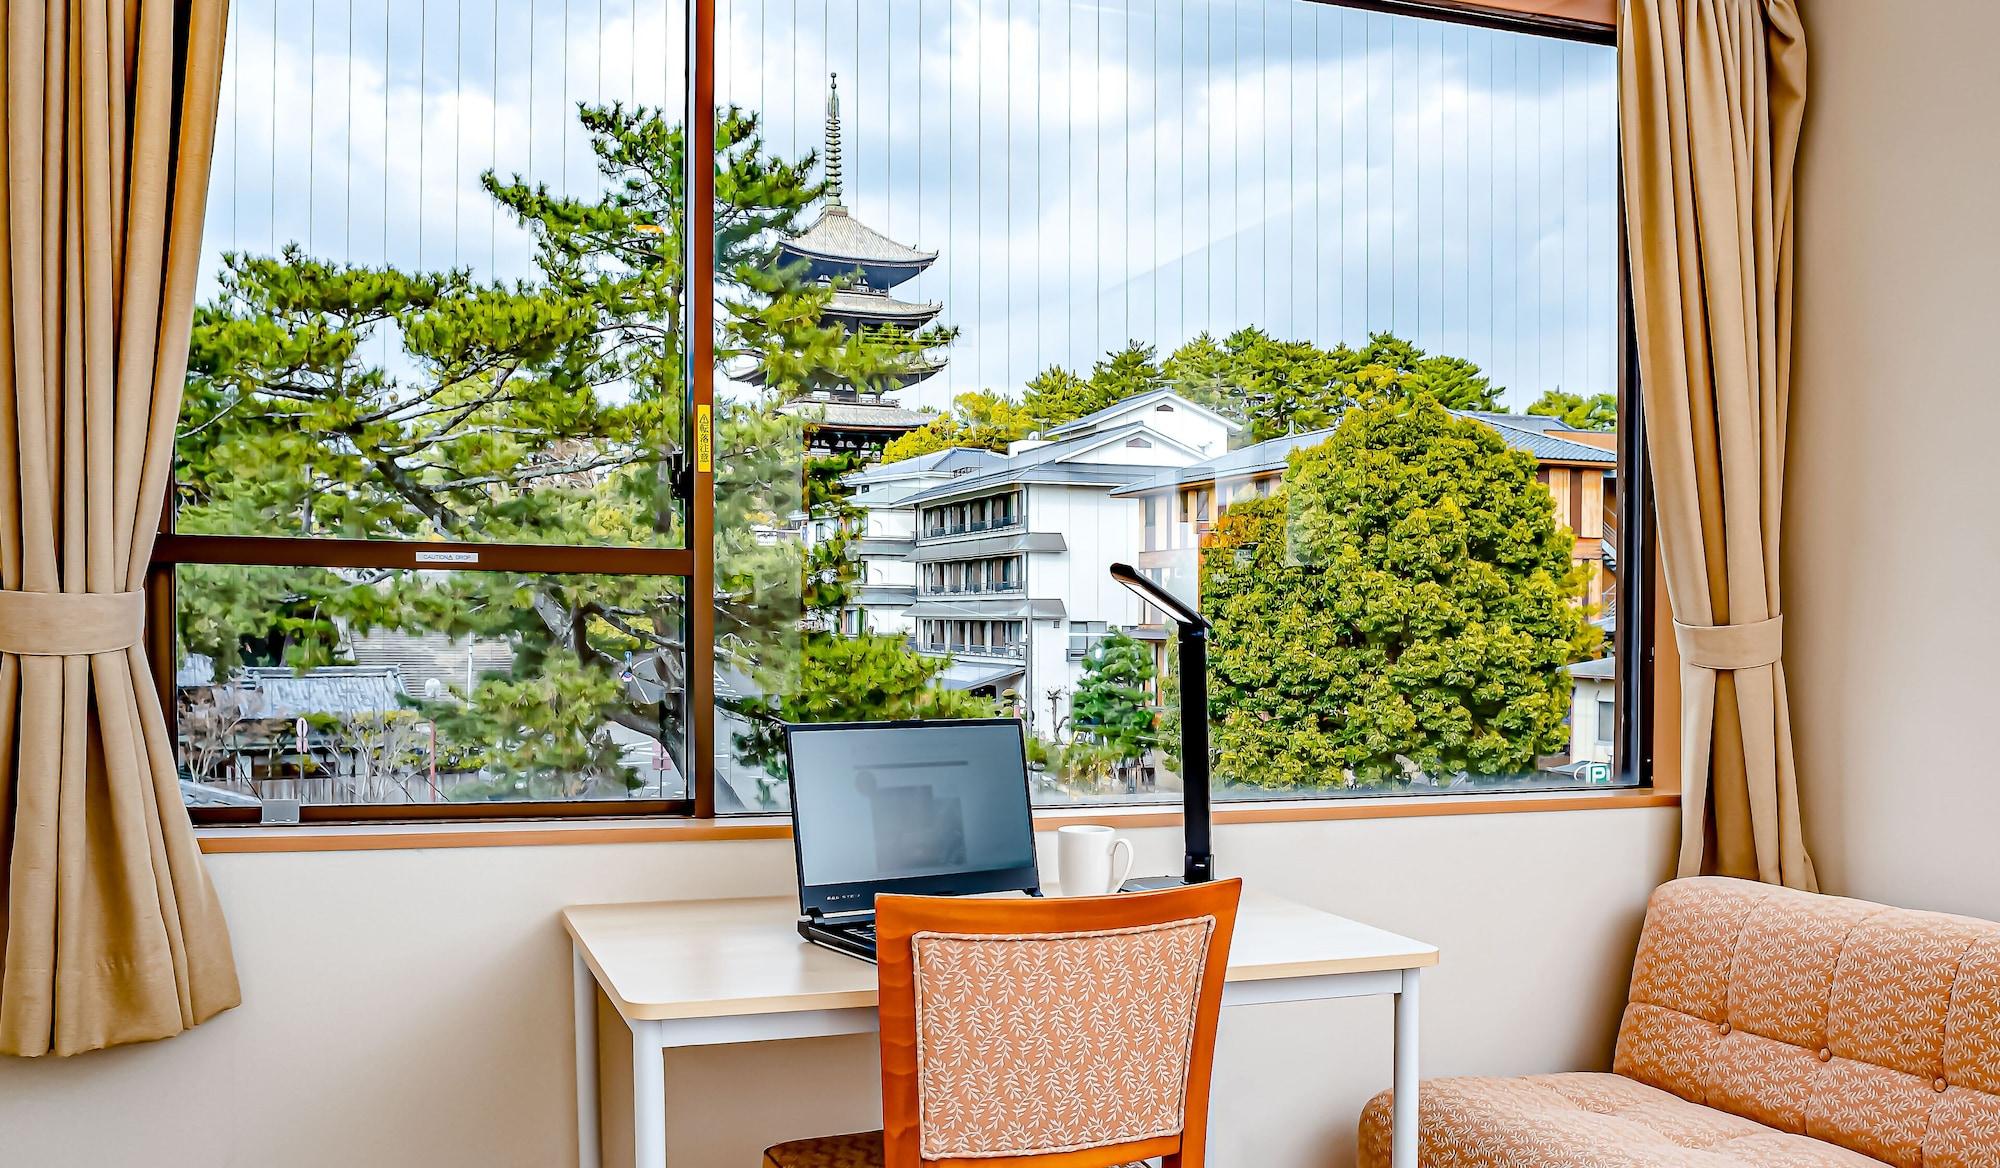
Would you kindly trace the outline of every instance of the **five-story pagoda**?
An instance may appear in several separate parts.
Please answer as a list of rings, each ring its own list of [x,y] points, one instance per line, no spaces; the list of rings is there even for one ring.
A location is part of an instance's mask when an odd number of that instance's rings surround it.
[[[915,303],[894,298],[889,291],[918,275],[936,261],[937,253],[917,250],[886,237],[853,217],[843,203],[842,146],[836,73],[830,79],[824,162],[828,193],[821,214],[808,229],[779,243],[781,263],[803,266],[804,276],[831,288],[831,298],[823,318],[850,333],[872,332],[891,342],[912,337],[935,319],[943,307],[937,302]],[[940,372],[947,360],[927,353],[928,345],[909,340],[909,352],[886,385],[868,387],[844,386],[801,394],[782,408],[807,420],[808,442],[816,454],[854,453],[872,458],[892,439],[928,423],[934,415],[902,406],[886,392],[911,386]]]

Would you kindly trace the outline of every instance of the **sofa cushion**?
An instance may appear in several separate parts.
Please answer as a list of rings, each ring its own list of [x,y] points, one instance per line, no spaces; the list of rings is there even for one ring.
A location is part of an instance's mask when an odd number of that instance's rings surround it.
[[[1650,904],[1619,1036],[1614,1070],[1635,1080],[1786,1133],[1807,1135],[1904,1168],[1994,1168],[2000,1158],[2000,925],[1941,914],[1913,912],[1740,881],[1700,877],[1672,882],[1657,891]]]
[[[1740,1164],[1765,1168],[1880,1168],[1879,1163],[1856,1152],[1687,1101],[1673,1094],[1614,1074],[1579,1073],[1506,1078],[1452,1078],[1424,1081],[1419,1094],[1419,1159],[1424,1168],[1729,1168]],[[1382,1093],[1365,1108],[1359,1131],[1360,1168],[1389,1168],[1391,1161],[1390,1093]]]

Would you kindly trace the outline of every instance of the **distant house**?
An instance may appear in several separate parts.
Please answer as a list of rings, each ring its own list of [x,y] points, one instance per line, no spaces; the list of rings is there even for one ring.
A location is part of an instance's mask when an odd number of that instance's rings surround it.
[[[997,696],[1010,690],[1022,698],[1022,713],[1046,737],[1081,675],[1083,657],[1112,627],[1130,624],[1139,616],[1137,601],[1107,575],[1110,562],[1135,559],[1139,549],[1137,503],[1113,496],[1116,489],[1223,452],[1239,424],[1167,391],[1138,396],[1013,446],[1007,453],[949,451],[871,469],[846,478],[869,513],[869,527],[861,544],[860,625],[879,631],[906,628],[917,651],[953,659],[943,679],[955,688]]]
[[[1325,442],[1334,434],[1330,428],[1276,438],[1168,470],[1111,491],[1112,497],[1139,502],[1139,551],[1135,566],[1158,583],[1191,600],[1199,600],[1199,550],[1222,509],[1247,496],[1273,494],[1281,483],[1293,451]],[[1616,434],[1572,430],[1553,417],[1472,411],[1454,411],[1495,430],[1510,448],[1530,454],[1537,461],[1537,478],[1554,500],[1556,518],[1576,534],[1573,559],[1587,568],[1585,602],[1596,613],[1615,605]],[[1158,667],[1166,669],[1166,632],[1161,615],[1148,606],[1130,633],[1155,643]],[[1595,735],[1594,720],[1579,732]]]

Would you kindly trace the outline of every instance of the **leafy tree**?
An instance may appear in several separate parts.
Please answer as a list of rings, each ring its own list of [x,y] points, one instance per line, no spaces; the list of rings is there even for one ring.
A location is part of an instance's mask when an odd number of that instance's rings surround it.
[[[1341,344],[1327,351],[1305,342],[1278,342],[1252,328],[1231,335],[1226,345],[1237,361],[1236,381],[1247,400],[1252,442],[1334,426],[1353,403],[1383,400],[1406,400],[1424,394],[1448,409],[1481,410],[1496,408],[1500,394],[1473,363],[1457,358],[1432,355],[1390,333],[1375,333],[1360,350]]]
[[[1528,414],[1555,417],[1571,429],[1595,431],[1611,431],[1617,428],[1617,400],[1614,394],[1602,393],[1586,397],[1557,390],[1549,390],[1528,407]]]
[[[1201,561],[1203,605],[1216,624],[1210,683],[1221,779],[1271,787],[1394,786],[1418,770],[1436,781],[1524,772],[1562,743],[1571,682],[1561,667],[1590,656],[1599,638],[1580,605],[1584,580],[1570,559],[1573,536],[1555,520],[1553,502],[1536,480],[1533,458],[1510,450],[1491,429],[1450,414],[1427,393],[1410,400],[1382,396],[1349,409],[1328,442],[1294,453],[1284,488],[1270,497],[1242,500],[1223,513]]]
[[[1158,673],[1149,647],[1121,631],[1113,630],[1086,656],[1082,675],[1071,699],[1071,723],[1074,731],[1117,749],[1121,759],[1138,759],[1153,740],[1156,719],[1148,687]]]
[[[881,462],[890,463],[954,447],[967,447],[1004,451],[1010,443],[1026,438],[1042,425],[1020,404],[989,389],[959,394],[954,398],[951,412],[890,442],[884,450]]]
[[[227,255],[217,295],[197,311],[181,430],[178,528],[187,532],[675,547],[685,540],[676,487],[688,471],[682,450],[681,129],[654,110],[579,106],[605,190],[585,199],[486,173],[484,190],[535,239],[533,279],[482,284],[466,274],[323,262],[290,245],[275,256]],[[570,796],[579,782],[617,789],[637,784],[603,727],[612,722],[676,744],[685,721],[684,598],[673,578],[191,567],[182,576],[185,646],[228,672],[243,663],[338,664],[348,638],[376,628],[503,640],[513,649],[508,673],[476,679],[448,705],[426,703],[441,731],[478,746],[472,761],[496,776],[493,793]],[[824,490],[839,465],[806,477],[802,423],[777,409],[791,393],[843,385],[879,392],[914,358],[950,340],[949,329],[846,331],[823,315],[832,291],[780,266],[774,244],[823,196],[811,156],[786,161],[765,150],[754,115],[732,108],[717,115],[717,361],[769,387],[756,400],[718,403],[717,622],[721,658],[756,690],[737,706],[755,724],[780,716],[796,693],[783,685],[841,658],[806,628],[813,611],[841,603],[844,563],[808,562],[798,543],[759,541],[756,527],[784,523],[805,504],[839,506]],[[929,690],[942,666],[884,638],[868,645],[846,692],[878,694],[887,705],[956,700]]]

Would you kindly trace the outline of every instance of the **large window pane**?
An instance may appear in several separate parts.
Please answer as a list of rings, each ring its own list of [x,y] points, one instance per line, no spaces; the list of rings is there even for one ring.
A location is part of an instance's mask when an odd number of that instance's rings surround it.
[[[424,0],[238,0],[232,6],[191,368],[178,445],[177,531],[192,533],[660,547],[685,546],[680,143],[686,56],[684,0]]]
[[[720,254],[718,585],[723,810],[783,805],[780,721],[1002,711],[1027,720],[1039,800],[1055,803],[1180,797],[1171,627],[1106,575],[1121,560],[1201,604],[1216,623],[1210,683],[1217,789],[1223,799],[1417,793],[1612,782],[1616,687],[1617,339],[1615,52],[1610,47],[1294,0],[960,2],[719,0],[722,216],[747,227]]]
[[[176,706],[183,790],[191,805],[252,806],[275,798],[318,804],[420,805],[457,802],[677,799],[686,796],[684,588],[677,578],[188,565],[177,571],[179,657]]]

